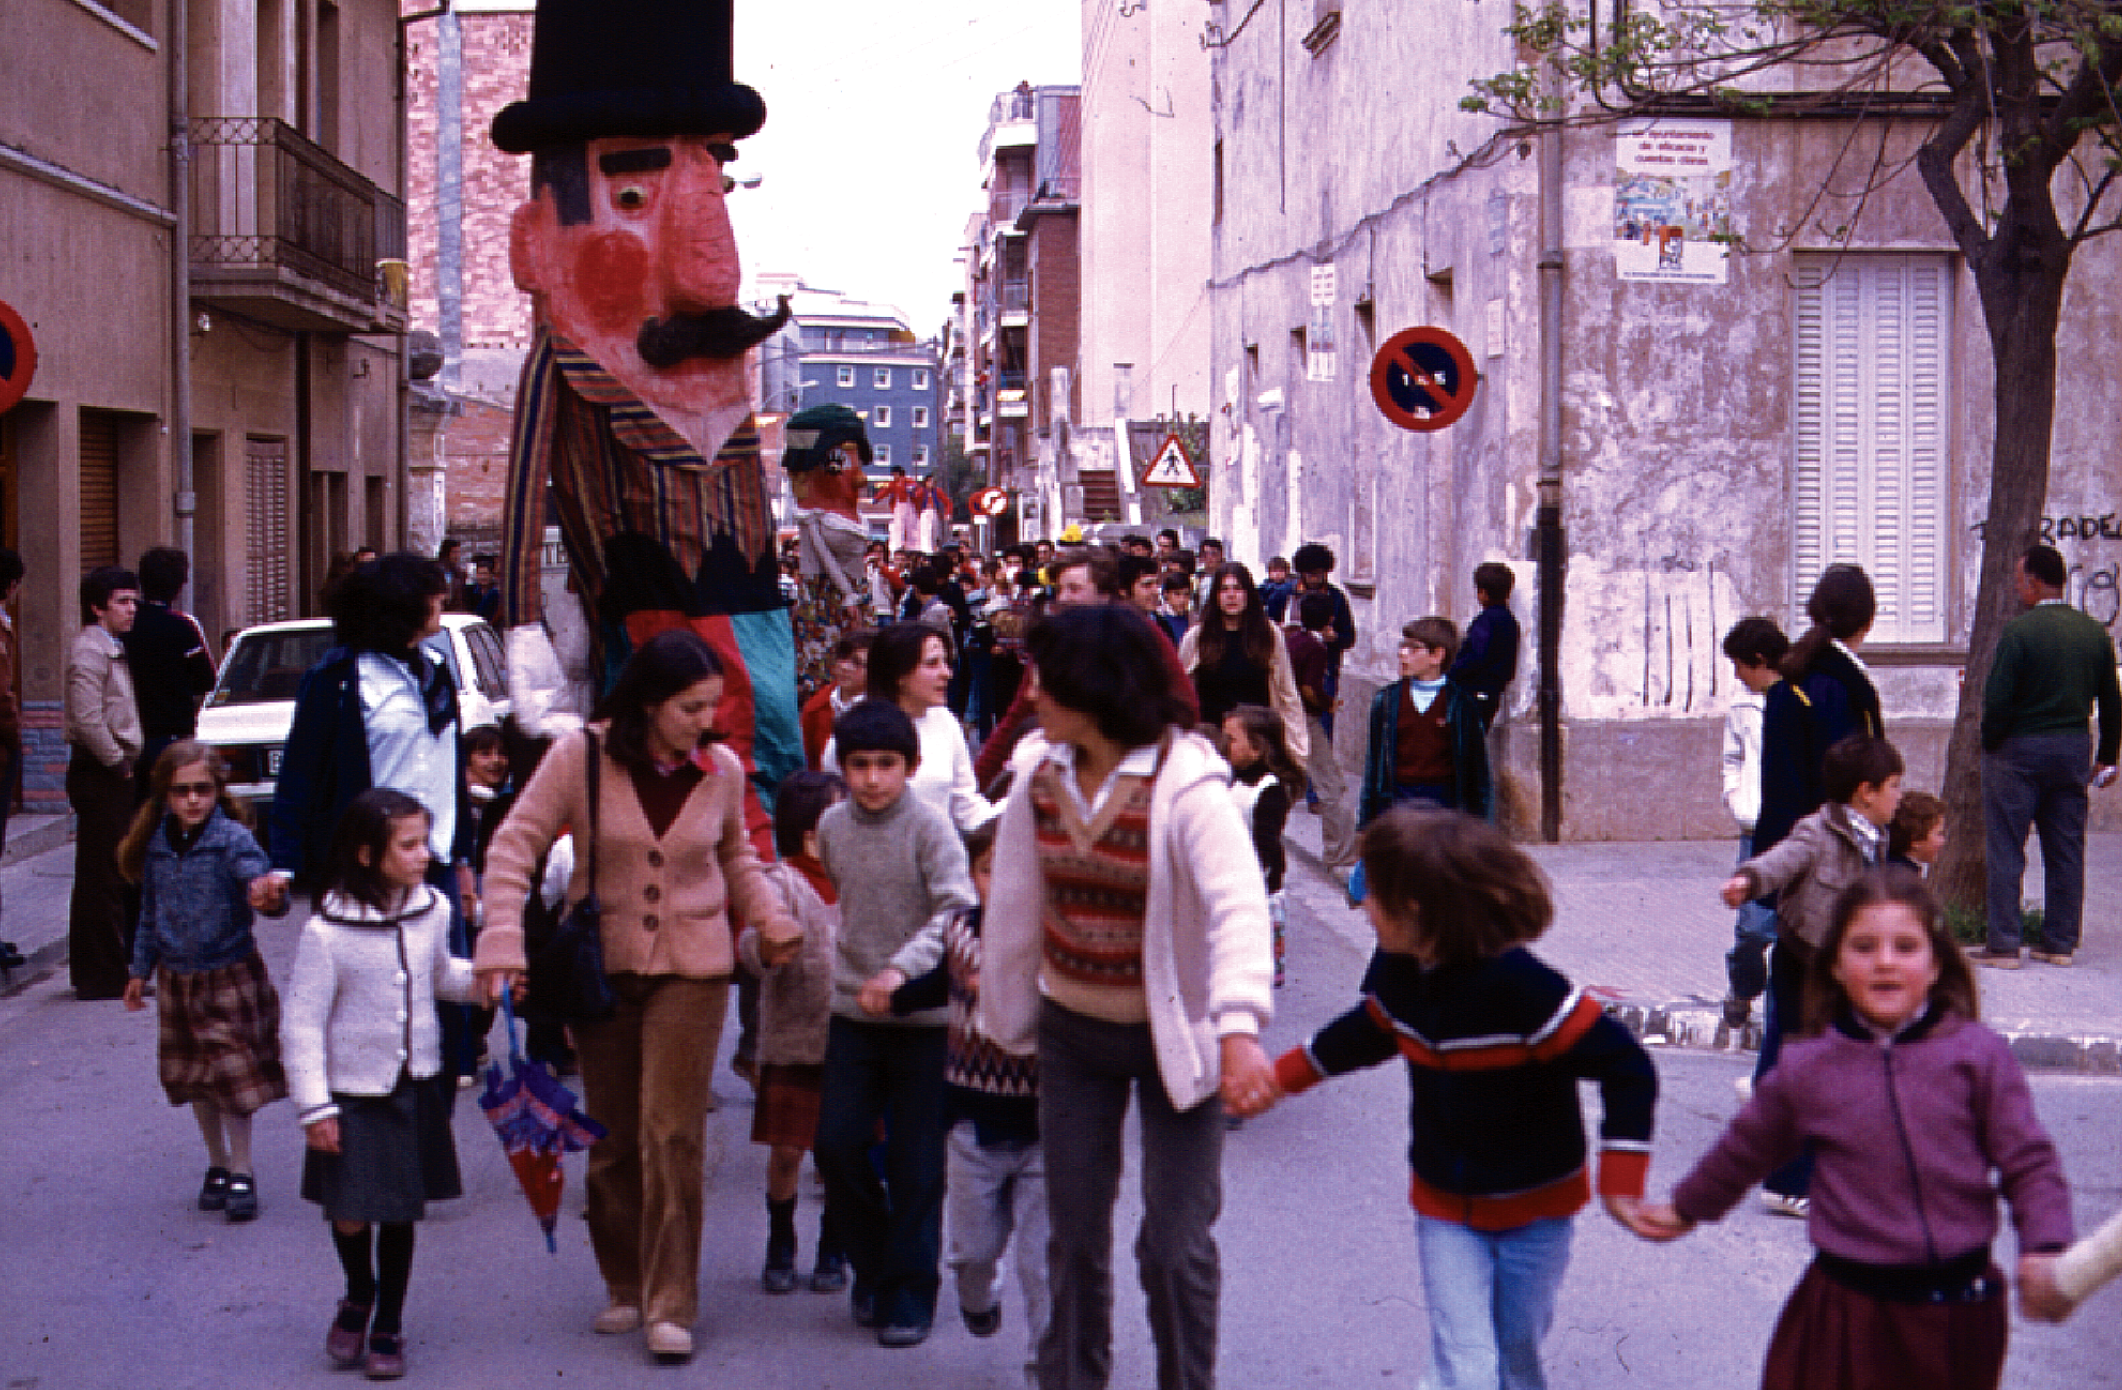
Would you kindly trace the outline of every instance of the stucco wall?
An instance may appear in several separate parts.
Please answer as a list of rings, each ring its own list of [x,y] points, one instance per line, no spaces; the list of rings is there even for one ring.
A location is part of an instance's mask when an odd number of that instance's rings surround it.
[[[1488,558],[1510,562],[1520,581],[1514,604],[1526,631],[1508,758],[1514,804],[1538,808],[1537,733],[1531,718],[1539,604],[1532,547],[1540,401],[1537,165],[1530,147],[1484,148],[1494,124],[1454,109],[1469,77],[1509,66],[1496,13],[1423,11],[1350,0],[1339,39],[1315,59],[1265,10],[1217,56],[1216,80],[1226,185],[1214,239],[1215,466],[1211,529],[1229,534],[1233,554],[1256,564],[1311,538],[1336,550],[1360,628],[1343,708],[1360,711],[1392,666],[1400,623],[1426,612],[1472,617],[1471,567]],[[1910,171],[1858,203],[1820,190],[1855,187],[1878,142],[1834,123],[1733,122],[1734,218],[1752,253],[1731,258],[1723,286],[1622,283],[1612,253],[1615,153],[1609,130],[1571,132],[1565,143],[1561,417],[1566,570],[1561,651],[1564,835],[1577,838],[1724,835],[1715,753],[1732,681],[1718,644],[1737,617],[1762,612],[1802,628],[1793,546],[1794,265],[1800,253],[1952,252],[1931,200]],[[1991,439],[1989,344],[1970,276],[1954,270],[1947,419],[1947,642],[1925,648],[1870,649],[1893,734],[1911,763],[1910,785],[1936,786],[1978,571]],[[2066,309],[2050,512],[2073,573],[2073,597],[2108,623],[2122,610],[2122,511],[2112,442],[2116,435],[2117,250],[2098,242],[2080,252]],[[1470,410],[1450,429],[1418,435],[1388,426],[1370,401],[1366,372],[1381,339],[1418,323],[1449,327],[1469,348],[1482,380]],[[1334,267],[1334,378],[1306,379],[1313,268]],[[1360,756],[1361,716],[1344,723],[1343,758]],[[1889,166],[1910,137],[1890,136]]]

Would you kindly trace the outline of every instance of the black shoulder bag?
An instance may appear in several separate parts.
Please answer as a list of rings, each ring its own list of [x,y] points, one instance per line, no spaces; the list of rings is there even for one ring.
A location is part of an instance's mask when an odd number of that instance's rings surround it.
[[[597,851],[601,761],[596,734],[585,729],[587,798],[589,810],[586,843],[589,866],[588,891],[580,901],[558,913],[544,908],[535,882],[527,899],[524,921],[528,992],[524,1011],[526,1016],[569,1024],[605,1022],[615,1014],[617,1001],[605,971],[601,927],[601,905],[597,890]]]

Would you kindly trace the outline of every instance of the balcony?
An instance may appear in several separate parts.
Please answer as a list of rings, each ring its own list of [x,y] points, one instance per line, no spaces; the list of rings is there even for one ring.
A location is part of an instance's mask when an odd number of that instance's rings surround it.
[[[208,117],[193,120],[191,275],[193,294],[204,307],[220,306],[290,331],[398,334],[408,328],[403,279],[387,285],[384,263],[395,261],[401,272],[406,251],[405,205],[277,118]]]

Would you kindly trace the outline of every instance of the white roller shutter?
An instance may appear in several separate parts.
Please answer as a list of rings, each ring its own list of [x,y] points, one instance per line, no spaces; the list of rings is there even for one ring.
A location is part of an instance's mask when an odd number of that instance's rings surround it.
[[[1893,643],[1938,643],[1947,637],[1948,433],[1946,391],[1950,370],[1951,261],[1944,255],[1816,255],[1798,256],[1793,551],[1796,614],[1826,565],[1856,562],[1872,576],[1880,603],[1872,641]]]

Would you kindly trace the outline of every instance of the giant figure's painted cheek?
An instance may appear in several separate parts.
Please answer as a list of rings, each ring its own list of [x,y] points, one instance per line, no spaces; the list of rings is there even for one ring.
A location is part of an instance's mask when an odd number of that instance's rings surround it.
[[[630,332],[637,328],[644,312],[646,280],[649,266],[648,249],[638,237],[626,232],[607,232],[589,238],[578,251],[573,278],[574,287],[593,325],[603,332]]]

